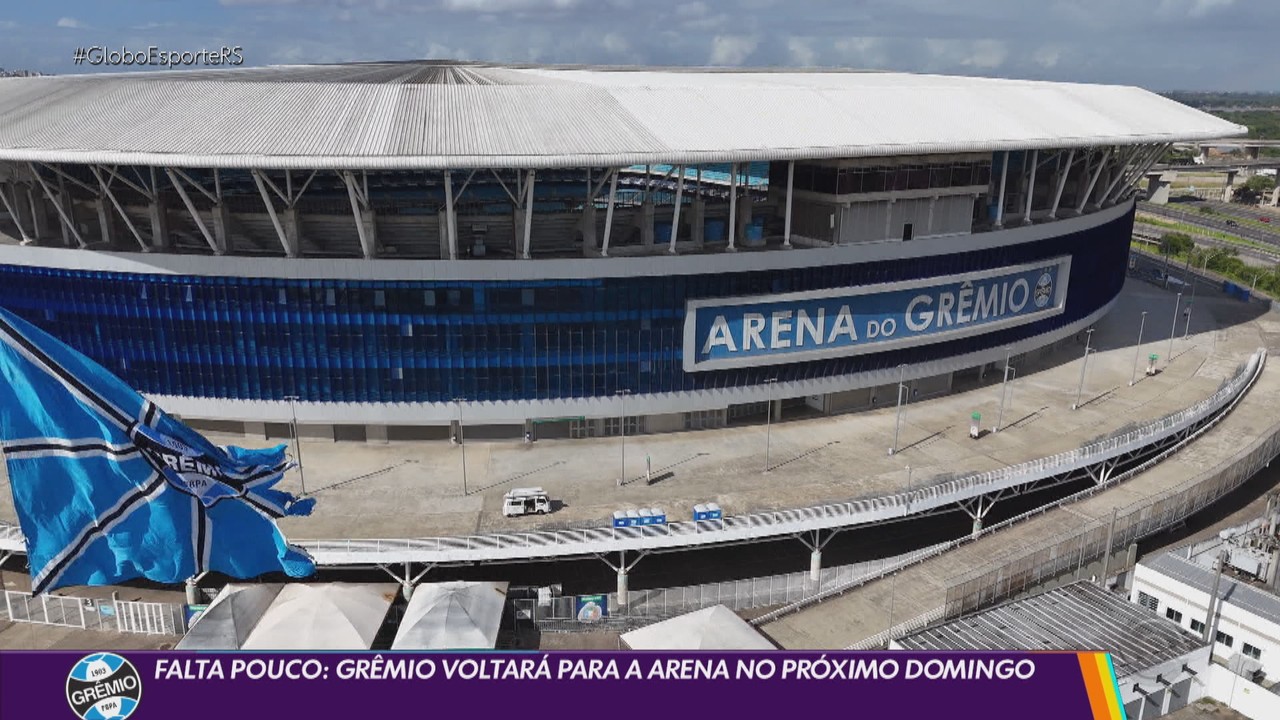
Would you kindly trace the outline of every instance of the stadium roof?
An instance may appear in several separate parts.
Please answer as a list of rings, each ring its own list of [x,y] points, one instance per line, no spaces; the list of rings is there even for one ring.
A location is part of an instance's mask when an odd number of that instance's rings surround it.
[[[1186,141],[1244,134],[1247,129],[1135,87],[870,72],[826,71],[526,67],[424,61],[0,79],[0,160],[230,168],[455,169],[474,167],[566,167],[859,157]]]
[[[1202,640],[1145,608],[1087,582],[1078,582],[1026,598],[1009,602],[975,614],[920,631],[896,642],[906,650],[984,650],[1066,651],[1103,650],[1111,652],[1117,678],[1122,678],[1185,655],[1205,646]]]

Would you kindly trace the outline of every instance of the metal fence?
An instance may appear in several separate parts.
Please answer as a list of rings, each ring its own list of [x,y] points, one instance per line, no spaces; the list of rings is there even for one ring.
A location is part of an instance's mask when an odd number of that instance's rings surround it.
[[[34,596],[15,591],[4,591],[0,604],[0,618],[16,622],[40,624],[91,630],[158,635],[180,635],[186,633],[184,607],[178,604],[86,598],[45,594]]]
[[[970,573],[948,588],[945,610],[945,617],[955,617],[1010,598],[1092,561],[1099,560],[1108,549],[1109,522],[1093,521],[1077,532],[1058,535],[1033,545],[1015,559],[986,566]],[[1116,514],[1110,548],[1121,548],[1184,520],[1238,487],[1269,464],[1280,452],[1280,425],[1276,425],[1266,434],[1227,460],[1179,485],[1120,509]]]

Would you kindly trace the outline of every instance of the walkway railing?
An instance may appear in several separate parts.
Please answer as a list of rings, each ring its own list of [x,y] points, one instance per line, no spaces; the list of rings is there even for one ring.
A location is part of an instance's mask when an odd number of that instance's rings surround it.
[[[906,517],[1076,470],[1128,453],[1183,431],[1215,413],[1238,395],[1259,369],[1266,351],[1260,350],[1250,357],[1244,368],[1209,397],[1184,410],[1169,415],[1134,430],[1069,451],[996,470],[974,473],[908,492],[788,510],[743,514],[712,521],[687,521],[631,528],[596,527],[525,532],[501,532],[464,536],[392,539],[298,540],[321,565],[365,565],[383,563],[443,563],[513,561],[593,555],[607,552],[652,550],[770,539],[819,530],[872,524]],[[14,539],[15,527],[5,536]]]
[[[126,601],[43,594],[35,596],[15,591],[0,591],[0,620],[9,620],[16,623],[30,623],[99,631],[160,635],[181,635],[185,633],[185,615],[183,605],[155,602]]]

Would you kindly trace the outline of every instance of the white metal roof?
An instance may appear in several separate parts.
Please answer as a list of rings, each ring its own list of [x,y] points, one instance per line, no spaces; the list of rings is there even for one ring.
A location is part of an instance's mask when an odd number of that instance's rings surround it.
[[[876,156],[1198,140],[1243,134],[1247,129],[1138,88],[893,73],[525,67],[415,62],[0,79],[0,160],[218,167],[414,169],[594,166]]]
[[[775,646],[754,628],[724,605],[716,605],[679,616],[628,632],[621,636],[622,641],[632,650],[775,650]]]
[[[491,649],[495,647],[505,605],[508,586],[507,582],[479,582],[460,581],[454,582],[420,584],[415,588],[399,626],[391,648],[396,650]]]
[[[310,584],[291,583],[283,587],[244,641],[241,649],[252,650],[362,650],[369,649],[400,587],[393,583],[348,584],[344,583]]]

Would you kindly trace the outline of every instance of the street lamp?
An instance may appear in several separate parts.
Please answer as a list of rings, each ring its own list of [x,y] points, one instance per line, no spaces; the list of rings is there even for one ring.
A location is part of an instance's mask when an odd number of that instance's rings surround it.
[[[1076,401],[1070,408],[1075,411],[1080,405],[1080,400],[1086,373],[1088,356],[1091,351],[1091,339],[1094,329],[1090,328],[1087,332],[1086,346],[1082,360],[1082,367],[1077,392]]]
[[[1192,276],[1192,295],[1189,301],[1186,316],[1186,320],[1184,326],[1184,339],[1189,335],[1189,325],[1191,317],[1193,304],[1196,294],[1197,287],[1199,283],[1199,276]],[[1207,264],[1214,256],[1223,252],[1221,248],[1204,254],[1203,272],[1207,273]]]
[[[1166,361],[1166,367],[1171,363],[1173,354],[1173,345],[1176,332],[1176,324],[1180,302],[1182,294],[1180,291],[1176,296],[1169,345],[1169,349]]]
[[[463,426],[463,421],[462,406],[463,398],[454,398],[453,401],[457,407],[458,419],[458,428],[457,441],[461,451],[461,464],[464,496],[468,495],[465,442]]]
[[[766,380],[766,384],[768,388],[767,399],[766,445],[766,452],[764,473],[770,472],[771,424],[772,408],[774,403],[773,398],[773,387],[776,382],[777,377]]]
[[[626,389],[615,391],[620,398],[621,408],[620,424],[621,438],[621,468],[622,472],[617,483],[618,487],[622,487],[625,483],[626,474],[625,455],[626,424],[625,403],[626,396],[630,394],[632,390]]]
[[[899,364],[900,376],[897,388],[897,408],[893,443],[888,454],[893,456],[898,450],[898,446],[903,400],[904,381],[906,364]]]
[[[283,398],[290,402],[291,416],[291,434],[294,446],[294,450],[297,461],[301,487],[302,489],[301,494],[306,496],[305,478],[298,434],[295,402],[300,400],[300,396],[293,395]]]
[[[1001,390],[1001,398],[997,421],[995,426],[992,432],[999,432],[1002,426],[1003,415],[1005,407],[1007,388],[1009,380],[1010,366],[1010,361],[1012,346],[1006,347],[1006,360],[1004,368],[1004,373]]]
[[[1138,365],[1141,352],[1142,339],[1147,311],[1141,312],[1141,319],[1137,342],[1135,349],[1135,358],[1130,380],[1129,386],[1136,384],[1136,372]]]

